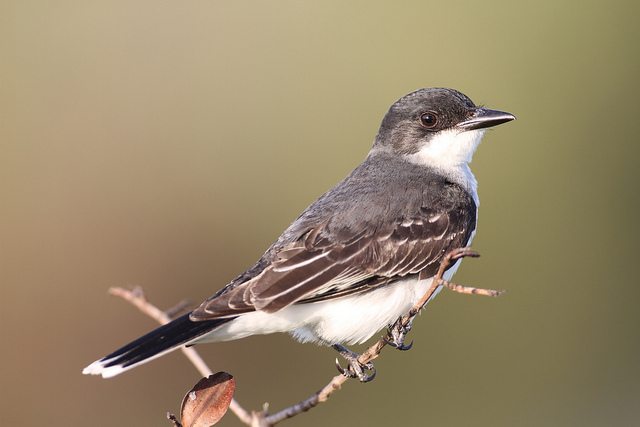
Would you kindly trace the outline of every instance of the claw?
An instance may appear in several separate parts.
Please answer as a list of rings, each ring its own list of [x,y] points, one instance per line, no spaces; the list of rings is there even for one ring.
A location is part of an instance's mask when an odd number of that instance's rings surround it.
[[[373,374],[369,376],[369,375],[364,374],[364,379],[360,377],[359,378],[360,381],[364,383],[372,381],[375,377],[377,373],[377,371],[373,365],[370,366],[373,368]]]
[[[377,372],[372,362],[362,364],[358,361],[359,355],[356,354],[348,350],[344,347],[338,344],[337,344],[332,347],[337,350],[349,363],[346,369],[341,367],[338,358],[336,358],[336,367],[341,374],[348,378],[357,378],[363,383],[372,381],[375,377]],[[374,370],[373,374],[370,376],[365,373],[364,370]]]
[[[398,350],[406,351],[412,348],[414,342],[412,339],[412,342],[407,346],[397,347],[400,349]]]
[[[347,371],[349,370],[347,369],[342,368],[339,362],[339,361],[337,357],[335,361],[337,370],[343,375],[348,378],[355,376]],[[348,367],[350,366],[349,364]]]
[[[385,337],[383,338],[386,343],[391,346],[399,350],[404,351],[408,350],[412,347],[413,341],[407,346],[404,345],[404,339],[406,335],[411,329],[412,319],[405,325],[402,325],[402,318],[399,318],[394,324],[394,325],[389,328],[387,337],[388,335],[391,340],[390,340]]]
[[[407,346],[406,346],[403,344],[397,344],[391,341],[387,340],[387,338],[385,337],[383,337],[384,341],[389,345],[397,349],[402,351],[406,351],[412,348],[414,341],[413,341]]]

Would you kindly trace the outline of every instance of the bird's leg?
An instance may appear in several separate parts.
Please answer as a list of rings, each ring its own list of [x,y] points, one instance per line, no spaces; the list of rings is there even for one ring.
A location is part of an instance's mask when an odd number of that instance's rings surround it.
[[[410,318],[410,319],[406,325],[403,325],[403,319],[399,318],[388,330],[387,337],[383,338],[387,344],[399,350],[405,351],[410,349],[413,345],[413,341],[407,346],[405,346],[404,341],[407,333],[411,330],[411,326],[413,319],[415,315]],[[387,339],[389,336],[391,340]]]
[[[365,364],[359,362],[359,355],[351,351],[339,344],[335,344],[331,346],[343,356],[349,363],[346,369],[343,369],[340,365],[338,360],[336,357],[336,365],[340,373],[348,378],[353,378],[357,377],[361,382],[368,382],[374,379],[376,375],[376,371],[371,361]],[[364,370],[374,370],[373,374],[370,376],[365,373]]]

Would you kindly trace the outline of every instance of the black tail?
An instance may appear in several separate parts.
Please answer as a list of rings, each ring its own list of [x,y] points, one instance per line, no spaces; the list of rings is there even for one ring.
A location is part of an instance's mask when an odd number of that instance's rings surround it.
[[[235,318],[228,318],[194,322],[189,319],[188,313],[156,329],[108,355],[90,365],[83,370],[83,374],[101,375],[105,378],[117,375],[138,365],[149,361],[178,348],[184,344],[188,344],[202,336],[233,320]]]

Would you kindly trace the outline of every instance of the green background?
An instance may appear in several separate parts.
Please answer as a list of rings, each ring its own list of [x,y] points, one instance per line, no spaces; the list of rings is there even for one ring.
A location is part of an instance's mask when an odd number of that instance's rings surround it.
[[[411,352],[386,351],[376,362],[378,378],[365,386],[351,380],[325,403],[285,425],[588,426],[640,424],[639,199],[640,192],[639,1],[536,1],[367,2],[247,1],[150,2],[4,1],[0,6],[1,350],[0,414],[4,425],[165,425],[165,412],[177,412],[183,395],[200,377],[178,352],[110,380],[80,375],[82,367],[156,326],[126,302],[105,295],[110,286],[142,285],[152,302],[166,309],[184,298],[202,301],[252,264],[309,203],[336,183],[366,156],[383,114],[398,97],[425,86],[455,87],[479,103],[515,114],[519,119],[487,133],[472,163],[480,193],[479,229],[473,245],[483,258],[465,261],[454,280],[460,284],[511,290],[497,299],[443,291],[414,322]],[[237,379],[236,399],[249,410],[270,402],[272,413],[310,396],[336,374],[332,349],[299,344],[282,334],[198,347],[214,371],[230,371]],[[219,425],[240,425],[231,413]]]

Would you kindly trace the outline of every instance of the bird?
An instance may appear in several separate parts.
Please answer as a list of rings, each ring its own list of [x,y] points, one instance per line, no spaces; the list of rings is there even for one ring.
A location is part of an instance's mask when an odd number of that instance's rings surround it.
[[[184,346],[238,339],[253,335],[287,332],[300,342],[312,342],[332,346],[347,358],[353,369],[357,359],[342,345],[361,344],[408,312],[429,288],[444,257],[453,249],[469,246],[476,231],[478,205],[477,182],[468,165],[486,129],[516,119],[509,113],[477,106],[464,93],[448,88],[426,88],[409,93],[393,103],[383,118],[368,155],[348,176],[316,200],[289,226],[256,263],[192,311],[154,330],[87,366],[82,373],[110,378]],[[448,282],[460,264],[459,259],[448,267],[443,276]],[[372,379],[356,369],[344,375],[359,377],[362,382]]]

